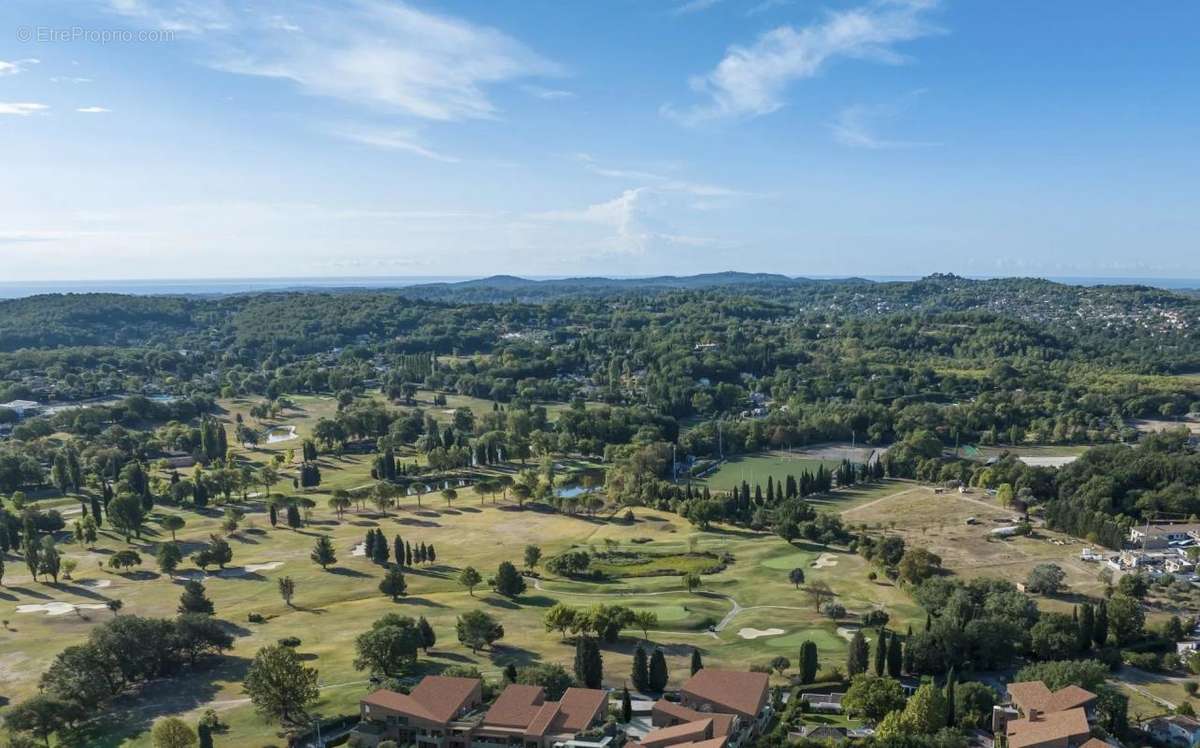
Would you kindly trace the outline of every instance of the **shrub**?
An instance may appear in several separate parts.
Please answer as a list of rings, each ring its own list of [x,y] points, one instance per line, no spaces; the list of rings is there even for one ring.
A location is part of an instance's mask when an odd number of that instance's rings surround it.
[[[283,646],[294,649],[300,646],[302,642],[300,638],[293,636],[289,636],[278,639],[278,643]]]
[[[248,614],[248,621],[251,623],[264,623],[266,622],[265,618],[261,614],[252,612]]]

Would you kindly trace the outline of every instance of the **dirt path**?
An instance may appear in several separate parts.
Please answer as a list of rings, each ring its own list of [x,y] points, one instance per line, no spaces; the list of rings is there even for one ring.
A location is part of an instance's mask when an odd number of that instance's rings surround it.
[[[863,504],[843,510],[840,514],[845,515],[865,509],[886,501],[915,492],[926,490],[921,487],[914,487],[892,494],[887,495]]]

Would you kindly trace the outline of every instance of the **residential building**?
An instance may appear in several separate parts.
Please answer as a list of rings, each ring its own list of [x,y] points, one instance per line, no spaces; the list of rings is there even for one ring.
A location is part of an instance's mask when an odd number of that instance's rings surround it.
[[[1196,537],[1193,533],[1200,535],[1200,524],[1192,523],[1173,523],[1169,524],[1147,524],[1130,528],[1129,535],[1129,542],[1143,549],[1164,548],[1172,544],[1191,540]]]
[[[844,693],[803,693],[800,696],[802,702],[808,706],[810,710],[817,712],[825,712],[840,713],[842,710],[842,700],[845,695]]]
[[[1169,745],[1187,748],[1194,748],[1200,744],[1200,721],[1194,718],[1181,715],[1171,715],[1156,718],[1143,723],[1142,728],[1158,741]]]
[[[559,701],[548,701],[543,689],[536,686],[510,684],[488,708],[483,708],[482,683],[479,679],[426,676],[408,695],[381,689],[363,699],[360,706],[362,721],[354,730],[360,744],[368,748],[388,739],[422,748],[604,748],[612,739],[600,733],[607,714],[608,694],[601,690],[568,688]]]
[[[1072,685],[1052,692],[1040,681],[1010,683],[1007,688],[1010,701],[1020,715],[1018,719],[1010,712],[1003,713],[1004,731],[1008,748],[1077,748],[1089,740],[1097,694]]]
[[[360,701],[360,716],[366,727],[362,730],[355,729],[361,743],[367,748],[389,738],[403,744],[414,744],[422,748],[469,748],[469,735],[482,719],[482,683],[479,679],[441,676],[427,676],[407,694],[384,689],[374,691]]]
[[[691,724],[692,732],[701,729],[696,723],[711,722],[711,740],[723,738],[723,744],[736,748],[742,741],[764,729],[772,719],[772,710],[768,702],[769,680],[765,673],[721,670],[704,668],[687,681],[680,690],[678,703],[661,699],[656,703],[652,712],[652,726],[661,729]],[[657,730],[647,735],[643,742],[653,736]]]

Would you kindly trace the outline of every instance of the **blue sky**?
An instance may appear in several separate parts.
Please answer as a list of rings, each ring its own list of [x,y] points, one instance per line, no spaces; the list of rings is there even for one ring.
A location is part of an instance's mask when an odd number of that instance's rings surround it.
[[[682,274],[730,269],[801,274],[915,275],[938,271],[985,275],[1200,277],[1200,186],[1200,4],[923,0],[528,0],[438,3],[377,0],[9,0],[0,7],[0,261],[4,280],[282,276]]]

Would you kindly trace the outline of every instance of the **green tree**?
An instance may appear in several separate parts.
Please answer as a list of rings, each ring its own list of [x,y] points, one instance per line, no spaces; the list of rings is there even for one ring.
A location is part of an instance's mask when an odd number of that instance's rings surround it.
[[[893,633],[888,647],[887,656],[887,673],[889,677],[894,678],[901,677],[903,656],[901,639],[897,633]]]
[[[277,644],[259,649],[244,678],[244,689],[259,714],[270,719],[275,719],[286,725],[302,725],[308,721],[306,708],[320,697],[317,682],[318,673],[315,669],[304,666],[293,649]]]
[[[166,514],[158,521],[161,527],[171,533],[172,541],[176,541],[176,533],[184,527],[186,523],[183,517],[175,514]]]
[[[632,664],[631,678],[637,690],[644,692],[650,690],[649,663],[648,657],[645,651],[640,644],[635,649]]]
[[[883,676],[885,671],[887,659],[887,643],[888,633],[883,628],[878,631],[877,641],[874,653],[873,664],[874,672],[876,676]]]
[[[546,611],[543,617],[543,622],[547,631],[558,630],[561,636],[564,640],[567,631],[575,626],[577,619],[577,610],[561,603],[557,603]]]
[[[562,666],[554,663],[535,663],[519,669],[515,682],[522,685],[528,685],[539,686],[545,690],[547,699],[552,700],[559,700],[568,688],[574,686],[574,680],[571,674]]]
[[[1133,597],[1122,594],[1115,594],[1107,602],[1107,614],[1109,631],[1118,646],[1124,646],[1141,638],[1144,634],[1145,613],[1139,600]]]
[[[891,678],[859,675],[853,677],[851,683],[842,701],[843,708],[850,715],[864,718],[873,722],[878,722],[891,712],[904,709],[906,701],[903,690],[899,682]]]
[[[661,649],[656,648],[650,657],[648,686],[652,692],[661,692],[665,690],[669,679],[667,665],[664,654]]]
[[[296,589],[295,581],[289,576],[285,576],[278,579],[278,590],[281,597],[285,602],[288,607],[292,607],[292,603]]]
[[[458,580],[461,585],[468,588],[470,594],[473,598],[473,589],[483,581],[482,577],[476,569],[472,566],[468,566],[463,568],[459,575]]]
[[[542,554],[541,547],[531,544],[525,547],[524,554],[524,561],[526,569],[535,569],[541,558]]]
[[[53,537],[48,535],[41,540],[41,550],[39,556],[39,570],[42,574],[51,575],[54,584],[58,584],[58,579],[62,566],[62,557],[55,544]]]
[[[353,664],[356,669],[387,677],[396,677],[410,672],[417,662],[418,651],[424,642],[418,623],[410,617],[389,613],[377,620],[370,629],[357,637],[355,641],[356,657]]]
[[[79,705],[73,701],[42,693],[34,696],[11,707],[5,716],[5,723],[9,729],[18,732],[27,732],[36,737],[42,739],[47,747],[50,745],[49,738],[60,730],[70,726],[82,718],[83,712]]]
[[[798,567],[790,570],[788,577],[789,581],[794,585],[797,590],[800,588],[800,585],[804,584],[806,578],[804,570]]]
[[[693,676],[703,668],[703,664],[700,651],[698,648],[693,648],[691,655],[690,671]]]
[[[176,717],[166,717],[155,723],[152,732],[152,738],[155,748],[191,748],[197,745],[198,739],[195,731],[182,720]]]
[[[985,729],[990,725],[995,701],[995,692],[985,684],[973,681],[969,681],[955,685],[954,724],[963,729]]]
[[[689,573],[684,575],[683,580],[684,587],[690,592],[693,592],[701,586],[702,582],[700,575],[695,573]]]
[[[632,708],[631,697],[627,687],[623,687],[622,692],[620,715],[620,721],[624,724],[628,724],[632,718]]]
[[[126,542],[130,541],[133,536],[140,538],[145,519],[145,512],[140,498],[131,494],[122,494],[110,501],[107,508],[107,514],[111,525],[122,533]]]
[[[508,561],[502,561],[499,566],[493,582],[493,586],[496,592],[504,597],[513,598],[523,593],[526,588],[526,583],[513,564]]]
[[[429,650],[436,644],[437,639],[435,631],[424,616],[421,616],[418,621],[418,628],[421,638],[421,648],[428,654]]]
[[[806,640],[801,644],[799,669],[800,671],[800,682],[805,685],[814,681],[819,668],[818,652],[816,644],[810,640]]]
[[[314,548],[310,555],[313,562],[321,566],[324,571],[328,566],[337,562],[337,560],[332,542],[328,536],[322,535],[316,539]]]
[[[407,594],[407,584],[403,572],[398,568],[394,567],[387,570],[379,585],[380,592],[391,597],[394,602]]]
[[[577,638],[574,663],[574,670],[576,678],[585,688],[599,689],[602,684],[603,671],[602,658],[598,642],[593,637],[581,636]]]
[[[176,543],[173,541],[169,543],[162,543],[159,547],[156,557],[156,561],[160,571],[171,578],[182,561],[182,553]]]
[[[184,585],[184,589],[181,595],[180,602],[177,610],[181,614],[197,613],[211,615],[214,611],[213,603],[207,598],[205,589],[202,583],[196,580],[188,580]]]
[[[855,632],[850,642],[847,657],[847,673],[852,677],[866,672],[869,660],[869,645],[861,629]]]
[[[490,614],[481,610],[465,612],[456,619],[456,631],[459,641],[476,653],[482,648],[491,646],[494,642],[504,637],[504,627]]]

